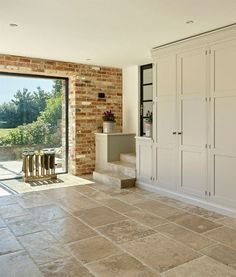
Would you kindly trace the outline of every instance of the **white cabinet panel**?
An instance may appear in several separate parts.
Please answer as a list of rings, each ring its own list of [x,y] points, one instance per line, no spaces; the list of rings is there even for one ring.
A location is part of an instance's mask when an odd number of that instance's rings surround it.
[[[137,160],[136,158],[137,163],[136,168],[137,166],[137,179],[141,181],[145,181],[149,183],[151,183],[153,178],[152,175],[153,159],[152,161],[153,153],[152,139],[142,138],[141,137],[136,139],[136,148]]]
[[[181,185],[185,193],[193,194],[199,196],[204,195],[206,190],[206,170],[204,162],[203,162],[206,157],[199,151],[199,152],[188,151],[186,150],[187,151],[182,151],[181,156],[182,154],[181,161]]]
[[[156,129],[155,127],[156,133],[154,137],[154,162],[155,160],[154,169],[154,179],[155,177],[154,183],[166,189],[176,189],[176,138],[173,132],[176,132],[176,55],[170,55],[170,56],[159,59],[156,66],[157,72],[156,89],[157,87],[157,97],[155,105],[156,109],[155,115]]]
[[[214,126],[214,144],[215,148],[224,150],[228,149],[230,151],[234,150],[232,151],[236,152],[236,99],[236,95],[232,97],[221,97],[215,98],[214,103]]]
[[[207,125],[206,118],[207,114],[206,113],[206,103],[205,98],[193,98],[189,99],[183,99],[181,102],[181,115],[182,135],[181,137],[182,141],[182,145],[200,147],[206,144],[207,139],[206,136]]]
[[[181,67],[182,73],[181,71],[182,79],[182,86],[181,93],[186,95],[191,94],[198,94],[196,95],[202,94],[202,92],[206,90],[206,62],[205,49],[201,49],[199,52],[199,50],[191,51],[185,54],[181,57]]]
[[[157,97],[162,96],[175,95],[176,89],[176,59],[175,55],[171,55],[163,58],[159,58],[157,62]]]
[[[213,174],[214,174],[213,178],[214,186],[213,196],[217,202],[221,203],[222,204],[226,204],[227,206],[236,207],[236,157],[224,156],[218,155],[214,155],[214,169]]]
[[[175,117],[176,119],[175,112],[175,101],[172,100],[174,99],[160,99],[157,103],[157,142],[160,143],[169,144],[173,144],[174,142],[175,137],[173,135],[173,130],[174,132],[176,128],[175,125]]]
[[[213,92],[218,93],[225,91],[226,92],[235,91],[236,89],[236,40],[228,42],[220,43],[211,47],[212,62],[214,70],[212,72]]]
[[[167,189],[176,189],[176,179],[175,181],[176,175],[176,158],[175,153],[172,148],[168,149],[160,148],[161,149],[156,149],[156,155],[157,159],[156,166],[156,178],[158,182],[159,185],[166,188]]]
[[[206,51],[204,47],[200,49],[189,51],[178,56],[178,112],[178,125],[179,139],[178,150],[179,154],[178,175],[178,183],[179,187],[183,192],[197,196],[204,197],[207,189],[207,151],[206,147],[207,141],[207,104],[206,100],[207,92],[207,81],[206,77],[207,63]]]
[[[223,42],[212,46],[211,49],[210,70],[211,76],[210,80],[211,110],[210,131],[211,148],[209,155],[210,173],[211,199],[215,202],[236,208],[236,124],[235,126],[236,118],[236,40],[229,42]]]

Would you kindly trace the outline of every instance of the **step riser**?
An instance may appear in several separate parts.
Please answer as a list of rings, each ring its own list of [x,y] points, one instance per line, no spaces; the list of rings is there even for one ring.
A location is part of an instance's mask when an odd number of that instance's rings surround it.
[[[120,161],[128,163],[136,164],[136,156],[134,156],[127,154],[120,154]]]
[[[126,188],[135,186],[135,179],[120,180],[120,179],[103,174],[102,174],[98,172],[94,171],[93,173],[93,177],[94,181],[99,182],[104,184],[116,186],[120,188]]]
[[[129,168],[127,167],[114,164],[109,164],[108,162],[108,169],[114,172],[120,173],[124,175],[126,175],[132,178],[136,178],[136,170],[132,168]]]

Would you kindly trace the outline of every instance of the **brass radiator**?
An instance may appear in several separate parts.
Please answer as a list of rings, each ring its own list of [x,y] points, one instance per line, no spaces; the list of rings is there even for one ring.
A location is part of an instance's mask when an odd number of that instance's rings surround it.
[[[24,174],[23,178],[25,183],[26,182],[44,180],[50,180],[57,179],[57,175],[55,172],[55,166],[56,168],[55,159],[55,152],[54,150],[44,149],[45,150],[35,151],[24,151],[22,155],[23,161],[23,165],[22,170]]]

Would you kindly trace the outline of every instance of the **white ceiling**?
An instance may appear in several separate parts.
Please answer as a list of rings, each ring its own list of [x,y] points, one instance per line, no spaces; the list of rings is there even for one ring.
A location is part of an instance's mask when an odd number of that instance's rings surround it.
[[[148,63],[151,59],[150,49],[156,46],[209,30],[236,22],[236,0],[82,0],[0,0],[0,54],[11,54],[66,61],[123,67],[131,65]],[[9,23],[16,23],[20,26],[15,28],[9,27]],[[188,20],[194,20],[194,24],[184,24]]]

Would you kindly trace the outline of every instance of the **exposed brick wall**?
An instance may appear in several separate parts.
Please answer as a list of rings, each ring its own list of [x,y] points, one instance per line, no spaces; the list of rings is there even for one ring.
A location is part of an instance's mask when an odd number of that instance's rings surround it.
[[[63,77],[69,78],[69,172],[75,175],[89,174],[94,170],[95,162],[95,138],[94,133],[98,131],[98,127],[102,125],[102,113],[107,109],[111,109],[115,112],[117,131],[122,131],[122,73],[121,69],[99,66],[100,70],[93,69],[93,66],[88,65],[32,58],[6,55],[0,54],[0,72],[5,72],[29,74]],[[107,98],[103,99],[97,99],[98,92],[105,92]]]

